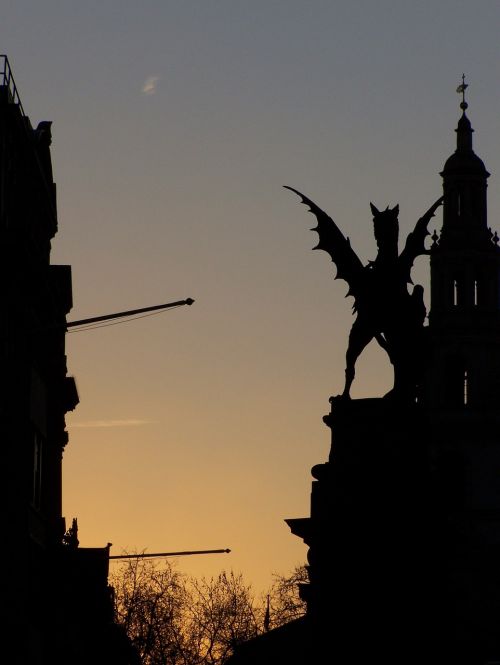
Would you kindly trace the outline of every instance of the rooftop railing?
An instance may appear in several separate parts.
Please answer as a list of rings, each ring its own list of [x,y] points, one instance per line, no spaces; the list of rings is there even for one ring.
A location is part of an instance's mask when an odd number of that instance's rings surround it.
[[[7,91],[8,100],[10,103],[17,104],[24,118],[25,114],[14,79],[7,55],[0,55],[0,86],[5,87]]]

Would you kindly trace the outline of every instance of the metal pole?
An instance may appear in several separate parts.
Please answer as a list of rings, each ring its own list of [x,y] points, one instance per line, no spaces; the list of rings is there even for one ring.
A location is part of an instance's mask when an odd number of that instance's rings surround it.
[[[158,305],[132,310],[124,311],[116,313],[67,322],[66,326],[68,328],[114,319],[157,310],[164,309],[186,305],[192,305],[195,301],[189,297],[187,299],[165,304]]]
[[[229,553],[232,551],[229,549],[215,549],[213,550],[182,551],[174,552],[150,553],[135,554],[117,555],[110,555],[108,559],[126,559],[147,558],[162,557],[181,556],[205,554],[210,554]]]

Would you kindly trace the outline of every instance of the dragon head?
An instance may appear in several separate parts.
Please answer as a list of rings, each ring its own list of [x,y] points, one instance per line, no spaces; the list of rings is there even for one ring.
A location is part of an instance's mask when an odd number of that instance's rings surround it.
[[[380,254],[395,254],[397,257],[398,249],[399,222],[398,224],[399,204],[390,210],[388,206],[383,212],[379,211],[373,203],[369,203],[373,215],[374,233],[378,249]]]

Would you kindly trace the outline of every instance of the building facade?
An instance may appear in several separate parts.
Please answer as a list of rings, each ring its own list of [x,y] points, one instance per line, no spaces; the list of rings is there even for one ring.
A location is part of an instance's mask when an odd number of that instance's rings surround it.
[[[65,351],[66,317],[72,307],[71,266],[50,263],[51,242],[58,230],[56,192],[51,163],[51,122],[40,122],[35,129],[23,109],[7,57],[0,55],[0,250],[2,314],[0,319],[1,387],[1,415],[0,422],[3,480],[0,484],[3,528],[2,548],[7,555],[7,569],[1,577],[1,625],[9,639],[9,663],[37,665],[82,663],[130,663],[134,657],[113,619],[112,596],[107,583],[109,547],[91,549],[78,547],[76,523],[68,530],[62,515],[62,457],[68,438],[64,415],[79,403],[74,379],[68,375]]]

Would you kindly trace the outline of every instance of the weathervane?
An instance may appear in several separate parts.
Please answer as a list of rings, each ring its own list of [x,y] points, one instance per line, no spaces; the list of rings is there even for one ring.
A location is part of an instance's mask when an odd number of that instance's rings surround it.
[[[462,74],[462,83],[457,87],[456,92],[460,94],[462,94],[462,101],[460,104],[460,108],[464,111],[468,108],[468,104],[465,100],[465,91],[468,87],[468,85],[465,81],[465,74]]]

